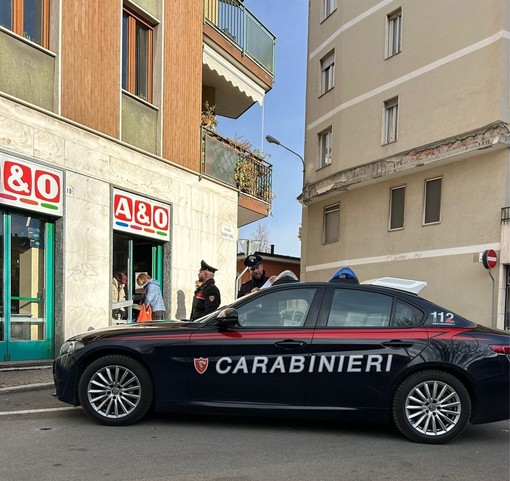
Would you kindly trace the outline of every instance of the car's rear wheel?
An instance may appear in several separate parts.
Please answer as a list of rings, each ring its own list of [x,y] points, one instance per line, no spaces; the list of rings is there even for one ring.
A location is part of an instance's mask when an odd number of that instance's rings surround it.
[[[404,380],[397,389],[394,397],[392,413],[395,424],[402,434],[416,442],[435,444],[445,443],[454,439],[463,432],[469,421],[471,413],[471,402],[469,394],[463,383],[453,375],[439,370],[429,370],[415,373]]]
[[[146,414],[152,404],[154,393],[152,380],[146,368],[136,360],[124,355],[108,355],[94,361],[85,369],[79,381],[78,392],[80,402],[85,410],[94,420],[107,425],[126,425],[134,423]]]

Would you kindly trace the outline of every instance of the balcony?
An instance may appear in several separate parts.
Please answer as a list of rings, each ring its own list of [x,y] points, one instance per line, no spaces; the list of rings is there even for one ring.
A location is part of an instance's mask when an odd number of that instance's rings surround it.
[[[243,55],[250,58],[274,77],[274,61],[275,39],[274,35],[245,7],[238,0],[204,0],[204,10],[205,22],[211,25],[239,48]]]
[[[501,210],[501,222],[502,224],[506,223],[510,223],[510,207],[503,207]]]
[[[233,187],[239,191],[238,214],[238,228],[268,216],[271,204],[272,194],[272,165],[265,160],[262,154],[251,149],[248,143],[225,138],[214,131],[202,126],[202,149],[201,174]]]
[[[499,261],[500,265],[510,264],[510,206],[506,206],[501,209],[501,240],[500,257]],[[510,286],[510,269],[508,269],[508,282]]]
[[[236,119],[256,102],[262,103],[263,97],[272,87],[274,78],[275,36],[238,0],[204,0],[203,55],[203,98],[216,107],[216,114]]]

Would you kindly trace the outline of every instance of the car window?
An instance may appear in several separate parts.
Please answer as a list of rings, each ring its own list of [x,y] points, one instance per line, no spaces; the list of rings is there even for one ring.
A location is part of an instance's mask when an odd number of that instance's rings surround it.
[[[298,327],[303,326],[316,291],[315,287],[310,289],[290,289],[274,292],[268,292],[266,295],[258,297],[247,303],[237,308],[238,315],[241,326],[248,327]]]
[[[352,289],[339,288],[334,291],[330,312],[327,323],[327,327],[389,327],[393,299],[391,296],[367,291],[356,290]]]
[[[422,311],[415,307],[403,301],[398,300],[396,306],[395,313],[391,323],[392,326],[401,327],[405,327],[418,325],[423,321],[424,315]]]

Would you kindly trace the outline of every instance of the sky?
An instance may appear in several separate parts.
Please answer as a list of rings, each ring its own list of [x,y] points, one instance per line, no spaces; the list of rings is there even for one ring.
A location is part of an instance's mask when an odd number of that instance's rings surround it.
[[[301,223],[301,205],[297,199],[302,190],[303,168],[302,161],[295,155],[281,147],[267,142],[264,137],[269,134],[276,138],[284,145],[304,157],[305,111],[307,40],[308,0],[245,0],[244,4],[276,37],[275,70],[275,78],[272,89],[266,94],[263,107],[257,103],[237,119],[218,118],[217,132],[226,137],[240,138],[250,141],[252,145],[270,156],[267,160],[273,165],[272,182],[274,196],[270,216],[240,229],[239,239],[253,239],[259,224],[266,225],[269,243],[275,245],[275,254],[300,257],[301,247],[298,234]]]

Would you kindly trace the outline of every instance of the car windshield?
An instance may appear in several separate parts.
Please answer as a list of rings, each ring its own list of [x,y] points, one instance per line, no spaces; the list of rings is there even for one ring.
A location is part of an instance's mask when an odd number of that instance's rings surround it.
[[[215,318],[218,313],[224,309],[228,307],[237,308],[238,305],[244,303],[248,297],[247,295],[236,300],[229,304],[221,306],[215,311],[204,316],[193,321],[191,322],[199,324],[204,323],[211,319]]]

